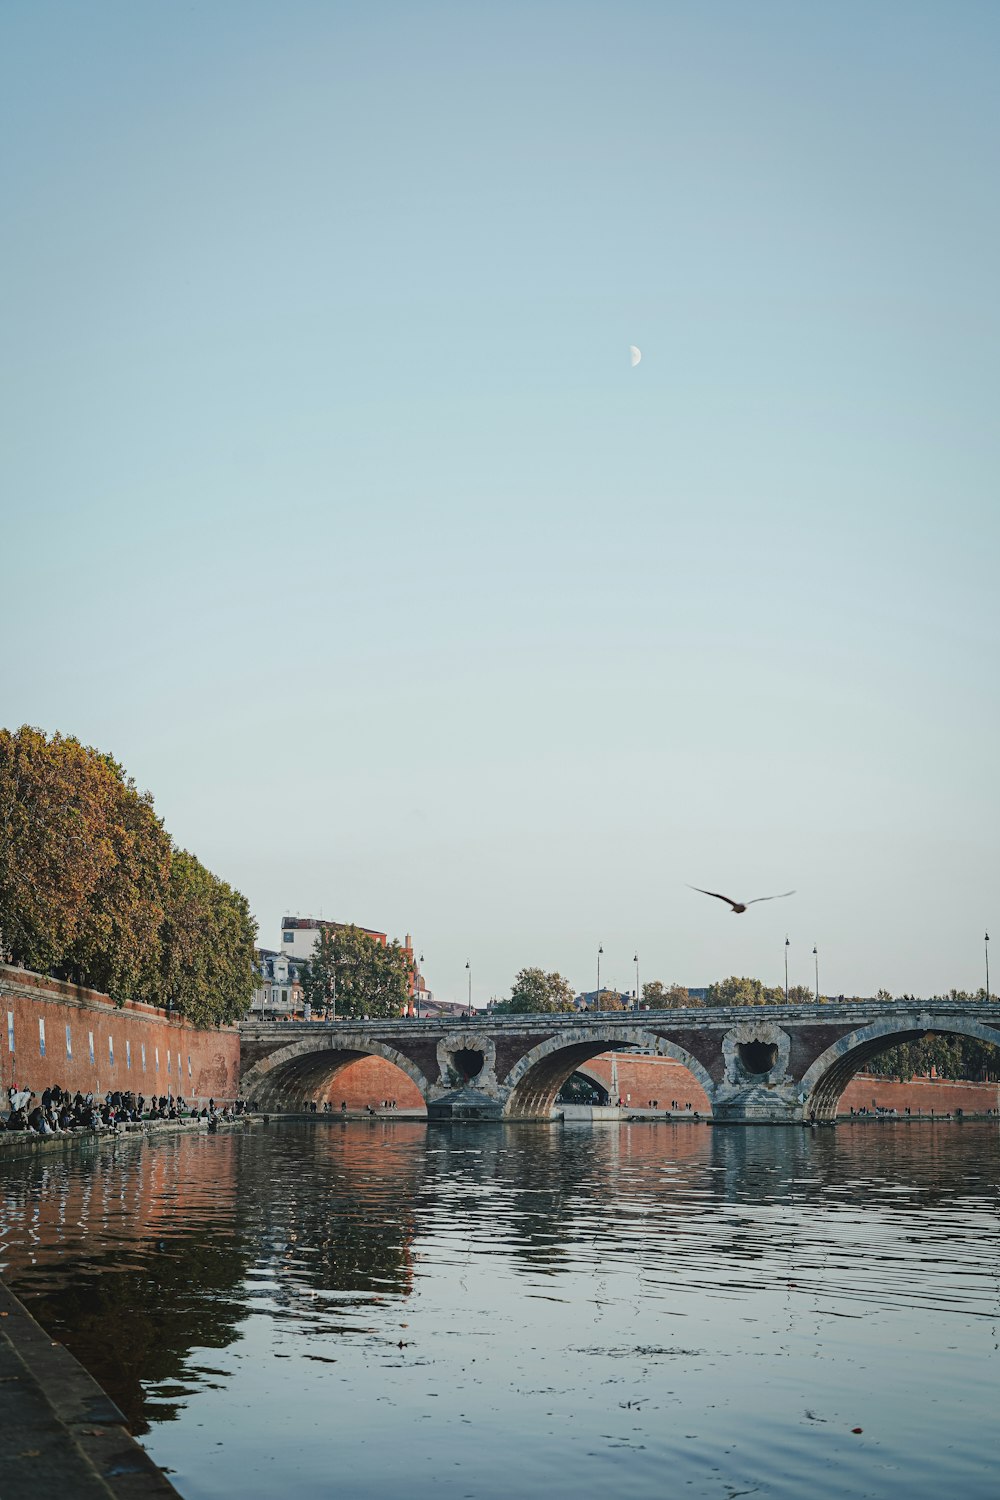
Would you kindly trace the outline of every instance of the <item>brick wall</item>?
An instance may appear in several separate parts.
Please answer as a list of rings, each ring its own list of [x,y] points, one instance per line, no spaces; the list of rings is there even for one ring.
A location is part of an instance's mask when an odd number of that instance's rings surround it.
[[[352,1062],[340,1070],[325,1089],[318,1092],[317,1101],[321,1104],[328,1098],[334,1110],[339,1109],[340,1103],[345,1100],[349,1110],[363,1110],[368,1104],[380,1106],[383,1100],[395,1100],[399,1109],[425,1109],[423,1096],[407,1074],[393,1064],[381,1058],[373,1056]]]
[[[896,1110],[902,1115],[908,1107],[912,1114],[924,1113],[947,1114],[959,1109],[967,1113],[979,1113],[1000,1108],[1000,1086],[996,1083],[979,1083],[920,1078],[904,1082],[868,1075],[859,1075],[852,1080],[839,1101],[838,1110],[839,1114],[849,1114],[851,1108],[873,1107],[873,1101],[879,1106]]]
[[[0,1103],[6,1105],[6,1089],[12,1083],[39,1093],[52,1083],[73,1091],[101,1093],[117,1090],[146,1094],[182,1094],[188,1101],[229,1100],[237,1095],[239,1074],[239,1032],[233,1027],[199,1030],[149,1004],[127,1003],[119,1009],[105,995],[0,964]]]
[[[968,1113],[979,1113],[1000,1108],[1000,1084],[917,1079],[905,1083],[860,1074],[850,1082],[838,1105],[838,1113],[849,1114],[851,1108],[872,1107],[873,1098],[879,1106],[905,1111],[944,1114],[960,1109]],[[690,1102],[692,1112],[709,1112],[708,1101],[699,1084],[685,1068],[672,1059],[616,1054],[618,1094],[635,1108],[647,1108],[650,1099],[657,1099],[661,1109],[671,1108],[673,1099],[682,1110]],[[611,1093],[611,1054],[604,1054],[585,1064],[581,1071],[594,1077]]]
[[[651,1100],[657,1100],[660,1109],[684,1108],[690,1103],[691,1112],[711,1113],[705,1093],[695,1078],[685,1067],[671,1059],[636,1055],[606,1053],[591,1060],[580,1069],[584,1074],[597,1078],[612,1097],[612,1104],[619,1095],[631,1108],[646,1109]],[[617,1097],[612,1087],[612,1065],[613,1059],[617,1078]]]

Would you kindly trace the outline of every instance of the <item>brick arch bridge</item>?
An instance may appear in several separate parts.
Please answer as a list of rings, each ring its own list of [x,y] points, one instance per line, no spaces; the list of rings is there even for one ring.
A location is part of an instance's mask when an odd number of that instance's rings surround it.
[[[294,1023],[245,1022],[241,1028],[241,1089],[267,1110],[301,1108],[303,1099],[327,1097],[338,1071],[362,1057],[377,1056],[400,1067],[421,1091],[431,1119],[551,1120],[561,1085],[588,1060],[608,1050],[638,1050],[670,1057],[688,1068],[706,1092],[716,1121],[772,1123],[835,1119],[838,1100],[851,1078],[875,1055],[893,1045],[937,1033],[964,1035],[1000,1046],[1000,1003],[895,1001],[815,1005],[554,1015],[492,1016],[443,1021],[409,1019]]]

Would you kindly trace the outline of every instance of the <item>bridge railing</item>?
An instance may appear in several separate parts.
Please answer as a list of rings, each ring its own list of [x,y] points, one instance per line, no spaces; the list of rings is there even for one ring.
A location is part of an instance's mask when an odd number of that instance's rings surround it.
[[[848,1020],[860,1026],[903,1015],[928,1016],[942,1023],[949,1017],[977,1018],[989,1024],[1000,1025],[1000,1001],[918,1001],[897,999],[890,1001],[862,1000],[821,1004],[714,1007],[683,1007],[655,1010],[599,1011],[503,1014],[479,1011],[468,1017],[442,1017],[338,1018],[334,1020],[261,1021],[249,1016],[239,1025],[242,1032],[371,1030],[386,1031],[460,1031],[480,1029],[521,1032],[530,1027],[595,1029],[610,1025],[639,1029],[651,1025],[727,1027],[756,1021],[840,1024]]]

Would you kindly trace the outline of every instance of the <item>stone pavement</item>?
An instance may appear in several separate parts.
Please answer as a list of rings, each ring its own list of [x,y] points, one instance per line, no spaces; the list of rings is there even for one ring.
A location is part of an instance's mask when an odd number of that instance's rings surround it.
[[[53,1493],[74,1500],[178,1500],[178,1492],[128,1432],[121,1412],[64,1346],[52,1340],[8,1288],[0,1282],[0,1500],[40,1500]]]

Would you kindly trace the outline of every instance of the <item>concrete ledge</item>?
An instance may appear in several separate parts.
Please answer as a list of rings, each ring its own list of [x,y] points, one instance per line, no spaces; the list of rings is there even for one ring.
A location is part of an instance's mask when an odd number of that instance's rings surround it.
[[[0,1282],[0,1489],[4,1500],[37,1500],[51,1493],[82,1500],[178,1500],[178,1492],[128,1431],[122,1413],[65,1347],[50,1338],[11,1291]]]

